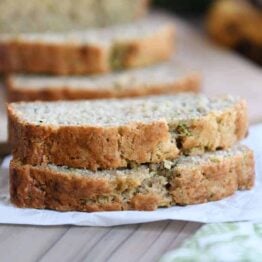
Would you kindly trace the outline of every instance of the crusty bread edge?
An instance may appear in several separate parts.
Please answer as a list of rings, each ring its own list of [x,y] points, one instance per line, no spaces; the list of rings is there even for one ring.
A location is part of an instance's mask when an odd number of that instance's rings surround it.
[[[109,72],[114,69],[132,68],[149,65],[169,59],[172,54],[174,46],[174,25],[171,23],[167,23],[152,35],[144,36],[139,39],[133,39],[126,41],[119,41],[107,46],[97,46],[92,44],[54,43],[46,43],[25,41],[21,41],[17,39],[6,41],[0,41],[0,72],[6,74],[14,72],[27,73],[47,73],[57,75],[78,75]],[[117,59],[117,67],[112,63]],[[116,52],[121,55],[115,56]]]
[[[111,89],[106,86],[100,86],[96,89],[89,89],[87,85],[87,89],[79,88],[70,88],[70,85],[61,86],[56,88],[46,86],[46,87],[40,89],[23,86],[21,87],[17,85],[13,79],[13,75],[12,74],[6,77],[5,82],[9,102],[30,101],[46,101],[69,100],[97,99],[114,98],[122,98],[146,96],[154,95],[175,94],[182,92],[194,92],[198,93],[200,91],[201,87],[202,78],[200,74],[196,72],[192,72],[187,74],[180,78],[176,79],[172,82],[165,83],[165,81],[161,84],[152,84],[149,88],[148,84],[146,87],[142,84],[138,86],[132,87],[132,83],[130,83],[130,89],[129,87],[122,89]]]
[[[51,162],[60,165],[67,165],[73,167],[87,167],[93,170],[100,168],[111,168],[124,167],[129,164],[129,159],[134,159],[136,163],[151,162],[151,159],[159,157],[157,150],[164,150],[167,158],[173,158],[177,157],[178,153],[176,146],[171,141],[167,123],[163,120],[155,121],[151,123],[132,123],[122,126],[105,127],[93,126],[65,126],[57,128],[49,125],[46,126],[24,123],[14,111],[11,103],[8,106],[8,133],[13,155],[15,159],[19,159],[24,163],[38,164]],[[51,147],[53,152],[57,151],[55,154],[51,153]]]
[[[222,161],[218,161],[215,157],[211,159],[211,163],[201,165],[191,170],[187,170],[186,167],[179,170],[171,183],[170,192],[175,203],[181,205],[196,204],[219,200],[234,194],[235,191],[240,190],[249,190],[254,186],[255,176],[255,167],[253,151],[246,147],[245,150],[229,157],[225,157]]]
[[[149,123],[132,123],[121,126],[104,127],[92,126],[62,126],[58,127],[50,125],[32,124],[23,122],[16,113],[11,104],[8,105],[8,120],[9,140],[11,145],[14,158],[22,161],[23,163],[35,165],[43,163],[53,163],[57,165],[63,165],[80,168],[88,168],[93,170],[126,167],[131,163],[141,164],[144,163],[158,163],[164,160],[177,158],[181,154],[192,154],[195,148],[198,154],[219,149],[225,149],[229,148],[246,136],[248,126],[247,109],[247,105],[245,100],[238,100],[235,105],[222,112],[215,114],[209,114],[192,122],[188,128],[193,135],[188,136],[187,132],[180,133],[174,142],[171,128],[165,119],[160,120]],[[181,126],[179,124],[173,129],[178,130]],[[181,127],[185,129],[185,126],[182,122]]]
[[[115,69],[124,69],[133,68],[155,64],[160,61],[165,61],[169,59],[172,55],[175,50],[175,27],[172,23],[168,23],[158,31],[151,35],[146,37],[142,37],[141,39],[132,41],[122,41],[120,40],[114,43],[113,49],[112,53],[114,54],[114,50],[123,50],[120,52],[120,56],[116,57],[118,61]],[[115,65],[111,64],[111,65],[114,70]],[[114,60],[114,57],[111,59]]]
[[[237,190],[244,190],[251,189],[254,184],[255,173],[254,168],[254,156],[252,150],[246,148],[245,152],[228,157],[219,162],[211,162],[192,169],[186,168],[175,174],[173,173],[169,186],[164,189],[172,196],[172,202],[168,203],[161,195],[156,192],[135,193],[132,197],[125,202],[118,194],[108,179],[74,175],[72,176],[62,173],[22,164],[18,161],[12,160],[10,167],[10,190],[11,202],[20,207],[24,207],[44,209],[51,209],[63,211],[71,211],[71,210],[92,212],[97,211],[122,210],[154,210],[158,207],[163,206],[176,205],[174,204],[183,205],[203,203],[222,199],[231,195]],[[91,198],[95,200],[101,196],[113,196],[113,198],[105,203],[97,201],[83,203],[82,198],[86,199]],[[135,190],[138,185],[133,185]]]

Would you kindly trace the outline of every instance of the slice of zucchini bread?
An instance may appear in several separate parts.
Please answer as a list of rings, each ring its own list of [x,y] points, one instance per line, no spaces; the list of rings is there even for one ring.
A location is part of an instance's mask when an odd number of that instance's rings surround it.
[[[57,32],[80,29],[85,29],[89,27],[97,27],[128,22],[132,22],[147,13],[149,2],[148,0],[76,0],[65,0],[61,1],[57,0],[24,0],[21,7],[21,0],[0,0],[0,10],[1,14],[0,19],[0,33],[42,32]]]
[[[73,100],[111,98],[118,98],[144,96],[148,95],[171,94],[188,91],[198,92],[200,88],[201,77],[199,73],[187,69],[187,67],[175,62],[165,63],[149,67],[102,75],[88,76],[55,76],[15,75],[11,75],[6,79],[6,83],[9,101],[34,101]]]
[[[20,207],[24,207],[68,211],[72,210],[93,212],[94,211],[125,210],[154,210],[158,207],[165,207],[173,205],[184,205],[201,203],[218,200],[231,195],[237,190],[244,190],[252,188],[255,176],[253,152],[245,146],[238,145],[224,151],[209,152],[201,156],[181,157],[174,161],[165,161],[159,164],[137,166],[130,169],[107,170],[93,172],[85,169],[75,169],[62,166],[48,165],[40,165],[36,166],[24,165],[16,160],[12,160],[10,168],[10,188],[11,202]]]
[[[228,148],[246,136],[248,126],[246,101],[229,96],[212,98],[201,95],[187,93],[174,96],[155,96],[142,98],[117,100],[116,99],[85,101],[77,101],[12,103],[8,105],[9,125],[9,136],[13,151],[14,158],[28,164],[52,163],[58,165],[65,165],[71,167],[88,168],[93,170],[111,168],[126,167],[133,164],[150,163],[158,163],[164,160],[175,159],[181,154],[189,155]]]
[[[91,29],[84,31],[76,31],[60,33],[28,33],[12,35],[13,34],[0,34],[0,72],[5,73],[15,72],[34,73],[45,73],[61,75],[76,74],[86,74],[107,72],[112,70],[139,67],[149,65],[169,59],[174,49],[174,25],[171,19],[160,15],[151,15],[151,16],[133,23],[102,28]]]

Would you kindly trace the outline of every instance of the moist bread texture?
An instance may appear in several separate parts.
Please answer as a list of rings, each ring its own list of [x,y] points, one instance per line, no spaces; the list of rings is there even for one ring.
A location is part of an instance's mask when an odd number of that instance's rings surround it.
[[[27,0],[22,2],[18,0],[0,0],[0,10],[1,14],[0,19],[0,33],[50,32],[59,32],[71,30],[84,29],[91,27],[100,27],[115,24],[131,22],[146,14],[147,12],[149,1],[147,0],[76,0],[65,0],[61,1],[57,0]]]
[[[121,98],[154,95],[183,92],[187,91],[196,92],[200,91],[201,78],[200,74],[189,69],[185,66],[176,62],[169,62],[144,68],[135,69],[121,72],[91,76],[64,76],[20,75],[12,74],[6,79],[6,83],[9,101],[34,101],[75,100],[90,99],[113,98]]]
[[[174,49],[174,23],[169,19],[160,15],[152,15],[144,19],[129,24],[92,29],[84,31],[75,31],[63,33],[28,33],[12,35],[10,34],[0,34],[0,72],[5,73],[15,72],[26,73],[44,73],[60,75],[76,75],[108,72],[114,70],[139,67],[145,66],[169,59]]]
[[[11,103],[8,107],[9,123],[9,139],[12,146],[14,159],[19,160],[23,163],[34,165],[45,163],[52,163],[58,165],[65,165],[70,167],[87,168],[91,170],[123,167],[127,167],[133,164],[152,163],[158,163],[164,160],[175,159],[181,154],[190,155],[201,154],[205,152],[228,148],[246,136],[248,126],[246,101],[229,96],[213,98],[209,98],[203,95],[189,94],[181,94],[176,96],[168,96],[148,97],[136,99],[80,101],[52,102]]]
[[[165,161],[159,164],[137,166],[130,169],[112,170],[92,172],[85,169],[76,169],[63,166],[47,165],[32,166],[23,164],[16,160],[12,160],[10,168],[10,193],[12,203],[19,207],[24,207],[65,211],[86,211],[90,212],[116,210],[154,210],[159,207],[165,207],[173,205],[184,205],[201,203],[218,200],[231,195],[237,190],[251,189],[254,183],[254,161],[253,152],[245,146],[238,145],[230,149],[206,153],[200,156],[181,157],[174,161]]]

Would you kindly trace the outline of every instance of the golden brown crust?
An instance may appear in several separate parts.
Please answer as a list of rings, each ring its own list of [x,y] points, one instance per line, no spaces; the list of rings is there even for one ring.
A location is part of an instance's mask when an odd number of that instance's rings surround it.
[[[161,193],[151,190],[141,193],[138,189],[143,182],[128,178],[119,182],[112,182],[107,178],[98,178],[94,175],[89,176],[71,175],[67,173],[55,171],[42,167],[35,167],[28,165],[23,165],[16,161],[12,161],[10,167],[10,188],[11,202],[20,207],[42,208],[64,211],[72,210],[93,212],[97,211],[120,210],[154,210],[158,207],[165,206],[169,206],[170,202]],[[247,149],[243,152],[230,157],[225,157],[223,161],[215,162],[211,162],[192,167],[185,166],[181,168],[176,168],[168,175],[169,185],[163,184],[163,191],[172,196],[172,205],[184,205],[202,203],[222,199],[233,194],[237,190],[250,189],[254,183],[254,158],[251,150]],[[127,196],[125,194],[127,188],[122,186],[128,184],[129,191],[134,193]]]
[[[121,42],[117,43],[115,48],[119,48],[125,51],[121,56],[121,68],[132,68],[154,64],[159,61],[168,60],[171,56],[174,50],[174,41],[175,33],[174,26],[170,25],[151,36],[147,37],[142,40],[130,42]]]
[[[210,201],[215,201],[231,195],[237,190],[242,190],[251,189],[254,184],[255,175],[254,166],[254,156],[252,150],[247,150],[241,154],[231,157],[225,158],[223,162],[208,164],[192,170],[185,168],[178,171],[171,183],[170,191],[176,204],[184,205],[202,203]]]
[[[118,89],[110,89],[107,87],[100,87],[97,89],[82,89],[70,88],[70,86],[65,86],[58,88],[48,87],[39,89],[37,88],[32,88],[23,86],[23,88],[16,87],[16,84],[12,80],[12,76],[6,77],[6,84],[9,102],[28,101],[45,101],[68,100],[96,99],[113,98],[123,98],[145,96],[152,95],[171,94],[175,94],[181,92],[199,92],[200,90],[201,79],[200,75],[196,73],[192,73],[178,80],[174,80],[174,83],[160,84],[152,84],[152,86],[140,86],[132,87],[132,82],[130,88]]]
[[[0,41],[0,72],[5,73],[17,72],[28,73],[46,73],[58,75],[67,75],[71,74],[77,75],[99,73],[108,72],[116,67],[112,61],[117,58],[117,68],[130,68],[148,65],[170,58],[173,51],[174,39],[174,27],[170,25],[158,31],[152,36],[145,36],[138,40],[131,40],[125,42],[113,43],[111,47],[101,47],[88,44],[85,45],[65,43],[59,44],[28,42],[20,40]],[[121,56],[114,57],[115,51],[120,52]]]
[[[241,140],[243,138],[247,135],[247,132],[249,124],[248,116],[247,111],[247,105],[246,101],[242,101],[236,105],[235,109],[237,113],[236,116],[235,121],[236,131],[236,135],[237,139]]]
[[[261,3],[257,1],[260,8],[253,3],[256,1],[236,0],[223,0],[219,1],[215,1],[211,7],[207,17],[207,30],[211,38],[218,43],[227,47],[232,48],[256,61],[260,64],[262,64],[262,35],[261,30],[256,29],[262,24]]]
[[[222,1],[218,1],[213,4],[208,14],[207,21],[207,28],[208,32],[213,39],[219,43],[229,47],[237,47],[238,44],[245,41],[249,43],[249,45],[256,45],[261,47],[262,41],[262,35],[260,30],[257,30],[257,26],[259,26],[262,21],[261,10],[257,8],[247,1],[224,0]]]
[[[225,149],[230,147],[245,137],[247,133],[248,128],[247,105],[246,100],[240,100],[235,104],[234,108],[231,108],[223,112],[218,114],[208,115],[192,121],[192,128],[189,128],[191,135],[180,138],[180,142],[181,152],[187,154],[197,154],[202,153],[206,150],[213,151],[217,149]]]
[[[217,149],[225,149],[230,147],[243,138],[247,132],[247,117],[246,102],[241,100],[234,107],[227,110],[221,114],[212,114],[196,119],[187,127],[190,131],[190,135],[181,133],[178,137],[172,137],[172,131],[165,120],[161,120],[150,123],[132,123],[124,126],[106,127],[84,126],[63,126],[56,128],[48,125],[44,126],[24,123],[22,121],[13,109],[11,104],[8,107],[9,123],[9,139],[12,146],[14,158],[20,160],[24,163],[35,165],[43,163],[53,163],[57,165],[64,165],[72,167],[87,168],[94,170],[111,168],[126,167],[132,162],[139,164],[144,163],[158,163],[166,159],[175,159],[181,154],[187,154],[202,153],[206,151],[213,151]]]
[[[144,194],[138,193],[140,194],[137,194],[131,199],[130,204],[131,209],[143,211],[152,211],[158,208],[158,207],[161,202],[161,197],[156,194],[151,193],[149,194]]]
[[[110,56],[108,48],[104,48],[95,46],[87,45],[61,44],[51,44],[37,43],[23,42],[14,40],[9,42],[0,42],[0,72],[5,73],[14,72],[47,73],[60,75],[75,74],[103,73],[109,71],[108,61]]]
[[[166,153],[165,157],[172,158],[178,156],[178,151],[175,144],[171,143],[167,124],[161,121],[148,124],[135,123],[122,127],[110,127],[106,128],[98,127],[80,127],[76,126],[68,127],[63,127],[56,130],[51,127],[43,128],[41,126],[25,125],[16,120],[16,116],[12,115],[9,122],[11,144],[13,144],[13,155],[15,159],[20,159],[25,163],[32,163],[36,164],[47,163],[55,163],[58,165],[65,165],[73,167],[88,167],[94,170],[98,168],[114,168],[127,166],[129,162],[133,161],[139,163],[154,161],[158,160],[158,151],[164,150]]]
[[[65,211],[70,210],[89,211],[87,212],[101,211],[134,209],[143,210],[152,210],[156,208],[162,197],[152,192],[143,196],[141,194],[137,194],[126,202],[124,198],[121,196],[121,192],[116,192],[119,190],[121,182],[117,183],[111,183],[109,179],[105,178],[94,178],[92,177],[75,175],[71,176],[64,173],[57,173],[50,170],[46,170],[28,165],[23,166],[13,161],[10,167],[10,189],[11,201],[20,207],[45,208]],[[138,182],[134,182],[131,180],[129,184],[130,188],[136,189],[141,184]],[[105,201],[101,201],[101,196],[104,200]]]
[[[236,167],[236,171],[238,175],[238,186],[239,190],[251,189],[253,186],[255,182],[255,169],[254,171],[255,165],[255,161],[253,152],[250,150],[243,152],[242,158],[240,155]]]

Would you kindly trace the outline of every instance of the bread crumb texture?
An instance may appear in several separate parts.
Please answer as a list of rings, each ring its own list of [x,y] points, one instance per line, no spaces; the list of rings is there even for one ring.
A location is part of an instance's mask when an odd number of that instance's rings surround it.
[[[171,61],[143,68],[112,72],[108,74],[103,74],[87,76],[62,76],[30,75],[12,74],[7,77],[6,83],[8,94],[8,100],[12,102],[21,101],[37,101],[74,100],[113,98],[124,98],[141,96],[167,94],[173,94],[186,91],[197,92],[200,90],[201,82],[201,75],[181,63]]]
[[[202,203],[222,199],[231,195],[237,190],[244,190],[251,189],[254,183],[254,161],[253,152],[245,146],[237,145],[230,149],[206,153],[201,156],[183,156],[174,161],[163,162],[159,164],[142,165],[127,169],[95,171],[43,164],[38,166],[24,165],[19,161],[13,160],[10,167],[10,186],[11,202],[20,207],[25,207],[43,209],[51,209],[63,211],[85,211],[89,212],[100,211],[125,210],[154,210],[159,207],[166,207],[174,205],[185,205]]]
[[[165,160],[175,159],[181,155],[197,155],[209,151],[228,148],[246,136],[248,126],[246,101],[229,96],[216,98],[209,98],[203,95],[182,94],[175,96],[148,97],[139,99],[109,100],[67,102],[57,102],[13,103],[8,105],[9,123],[9,136],[13,151],[14,158],[28,164],[36,165],[43,163],[50,163],[78,168],[101,169],[127,167],[133,164],[152,163],[158,163]]]
[[[157,15],[153,15],[132,23],[80,31],[35,33],[7,34],[0,34],[0,72],[5,73],[15,72],[26,73],[35,73],[61,75],[79,75],[110,72],[108,71],[130,68],[141,67],[154,64],[161,61],[165,61],[169,59],[173,53],[174,49],[174,44],[175,28],[172,20]]]

